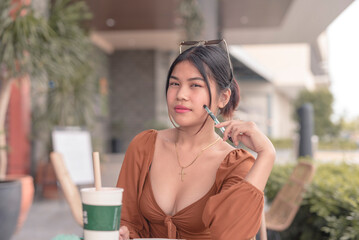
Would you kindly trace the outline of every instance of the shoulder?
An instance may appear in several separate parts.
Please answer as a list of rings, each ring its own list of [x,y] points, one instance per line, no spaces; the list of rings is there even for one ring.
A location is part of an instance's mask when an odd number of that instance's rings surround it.
[[[236,182],[243,180],[253,165],[255,160],[252,154],[247,151],[243,149],[236,149],[229,152],[223,160],[219,167],[217,172],[216,181],[217,185],[221,185],[225,182],[229,180]]]
[[[255,160],[252,154],[247,151],[243,149],[234,149],[229,152],[223,160],[221,164],[221,167],[225,168],[229,168],[236,167],[244,163],[251,163],[253,164]]]
[[[150,129],[152,130],[148,130],[141,132],[134,137],[130,143],[126,151],[123,166],[125,168],[133,167],[140,168],[149,156],[151,156],[151,152],[153,151],[154,147],[154,143],[156,139],[157,132],[158,131]]]
[[[126,155],[136,153],[145,153],[149,151],[153,148],[154,142],[156,141],[157,131],[152,129],[148,130],[146,130],[142,132],[141,132],[134,137],[130,143],[126,151]]]
[[[139,133],[133,138],[129,146],[130,147],[136,146],[140,146],[146,144],[147,144],[152,141],[156,139],[157,131],[158,130],[151,129],[150,130],[146,130]]]

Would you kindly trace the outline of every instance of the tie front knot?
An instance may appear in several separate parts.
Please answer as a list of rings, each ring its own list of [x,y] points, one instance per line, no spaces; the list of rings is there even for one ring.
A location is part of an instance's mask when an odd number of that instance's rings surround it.
[[[176,235],[177,230],[175,225],[174,225],[172,221],[172,217],[170,216],[166,216],[165,220],[164,221],[165,225],[167,226],[168,232],[168,238],[174,238],[178,237]]]

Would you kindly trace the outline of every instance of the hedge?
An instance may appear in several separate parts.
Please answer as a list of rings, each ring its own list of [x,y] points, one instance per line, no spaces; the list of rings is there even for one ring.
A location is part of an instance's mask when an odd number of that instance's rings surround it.
[[[325,140],[320,140],[318,143],[318,149],[321,150],[355,150],[359,149],[359,143],[356,142],[352,140],[341,139],[339,138],[333,138],[335,139]],[[289,149],[293,148],[294,144],[294,140],[292,139],[270,139],[276,149]]]
[[[351,165],[344,163],[337,164],[331,163],[316,165],[316,172],[312,182],[305,195],[301,206],[292,224],[286,231],[281,233],[282,239],[301,240],[320,240],[325,239],[334,240],[359,239],[359,165]],[[268,202],[272,201],[278,191],[287,180],[294,166],[295,165],[275,165],[272,172],[265,190],[266,197]]]

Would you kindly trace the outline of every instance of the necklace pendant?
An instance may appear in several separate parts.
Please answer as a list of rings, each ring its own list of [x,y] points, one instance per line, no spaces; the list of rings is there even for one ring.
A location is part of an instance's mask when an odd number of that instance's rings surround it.
[[[181,166],[181,162],[180,164],[177,148],[177,146],[176,142],[174,143],[175,147],[176,157],[178,163],[181,169],[179,175],[181,175],[181,179],[182,183],[184,181],[183,179],[184,175],[187,175],[184,173],[184,169],[189,167],[193,164],[195,163],[198,158],[202,153],[205,150],[209,148],[218,142],[221,138],[219,136],[216,140],[204,148],[199,152],[191,163],[186,166]]]
[[[181,180],[183,183],[183,176],[186,175],[183,171],[184,171],[184,168],[181,168],[181,172],[178,174],[181,175]]]

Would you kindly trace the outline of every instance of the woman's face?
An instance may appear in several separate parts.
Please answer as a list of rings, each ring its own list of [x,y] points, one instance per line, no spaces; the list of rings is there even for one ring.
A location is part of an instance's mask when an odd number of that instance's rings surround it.
[[[172,116],[174,121],[181,127],[188,127],[202,125],[207,116],[207,114],[203,106],[205,103],[209,107],[210,96],[205,80],[195,66],[188,61],[184,61],[177,64],[173,70],[169,80],[169,86],[167,92],[167,102],[169,114]],[[211,90],[212,100],[212,106],[217,109],[217,101],[216,86],[213,80],[209,77],[209,82]],[[210,109],[215,112],[216,112],[216,109]]]

